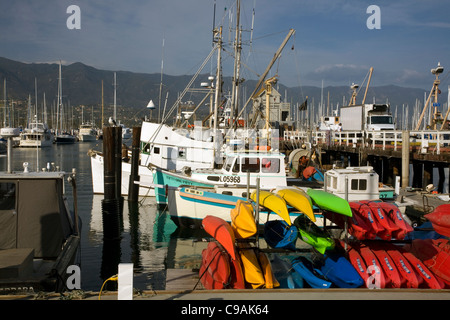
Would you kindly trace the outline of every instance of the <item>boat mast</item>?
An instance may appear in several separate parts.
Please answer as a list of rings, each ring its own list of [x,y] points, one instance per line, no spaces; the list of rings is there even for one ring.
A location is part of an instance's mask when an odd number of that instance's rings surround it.
[[[240,0],[237,0],[236,27],[236,31],[234,49],[235,60],[234,61],[234,68],[231,104],[230,123],[230,127],[235,128],[235,121],[237,120],[235,117],[235,113],[237,113],[238,107],[238,101],[240,70],[241,43],[240,17]]]
[[[61,60],[59,63],[59,72],[58,83],[57,102],[57,114],[56,118],[57,120],[56,127],[56,131],[61,131],[61,129],[62,123],[61,125],[62,120],[62,116],[61,117],[62,112],[62,91],[61,66]]]
[[[4,116],[3,125],[5,128],[6,124],[6,77],[4,80]]]
[[[219,96],[220,92],[221,78],[221,62],[222,40],[222,26],[220,26],[218,30],[216,29],[215,28],[214,33],[216,37],[218,54],[217,55],[217,66],[215,96],[214,119],[214,127],[213,131],[214,137],[214,141],[216,142],[220,139],[217,139],[218,119]]]
[[[161,103],[163,84],[163,76],[164,58],[164,48],[165,40],[163,36],[162,47],[162,52],[161,65],[160,84],[159,93],[158,112],[158,123],[161,122]],[[150,120],[151,122],[151,119]]]
[[[104,122],[104,95],[103,80],[101,81],[102,95],[102,109],[101,124],[101,128],[103,128]]]
[[[113,117],[115,121],[117,121],[116,116],[116,85],[117,87],[116,78],[116,72],[114,72],[114,112]]]

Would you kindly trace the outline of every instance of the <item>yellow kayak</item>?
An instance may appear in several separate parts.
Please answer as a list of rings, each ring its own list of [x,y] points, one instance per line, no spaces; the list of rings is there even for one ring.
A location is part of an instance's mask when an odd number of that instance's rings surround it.
[[[274,288],[279,287],[279,283],[276,279],[274,275],[270,262],[266,254],[248,243],[238,243],[239,252],[242,264],[242,268],[245,280],[246,283],[254,289],[261,288],[265,288],[270,289]]]
[[[244,238],[242,239],[248,238],[256,234],[257,230],[257,226],[253,214],[253,207],[249,202],[245,201],[239,199],[236,204],[235,208],[231,209],[230,216],[231,214],[231,226],[235,234],[236,238]]]
[[[255,252],[254,247],[247,243],[238,243],[239,253],[241,259],[243,272],[245,281],[254,289],[258,288],[262,288],[265,284],[265,278],[262,270],[259,263],[258,258]]]
[[[311,199],[306,192],[299,188],[286,188],[277,191],[277,194],[284,199],[286,203],[305,214],[311,220],[315,223],[316,219],[313,210],[312,200]]]
[[[259,194],[259,205],[264,207],[272,211],[280,216],[284,220],[288,223],[289,227],[292,224],[290,218],[290,217],[285,200],[278,195],[268,191],[261,190]],[[256,191],[253,191],[251,195],[251,199],[257,203],[256,196]]]

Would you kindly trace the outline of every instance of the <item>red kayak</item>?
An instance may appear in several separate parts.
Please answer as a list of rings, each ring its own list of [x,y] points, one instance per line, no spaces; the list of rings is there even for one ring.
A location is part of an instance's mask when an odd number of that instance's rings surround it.
[[[352,209],[352,217],[350,218],[334,212],[326,211],[323,212],[325,217],[334,223],[342,229],[345,229],[345,219],[347,219],[347,228],[348,232],[358,240],[362,240],[366,239],[367,230],[370,228],[365,224],[363,220],[354,213],[354,209]]]
[[[207,248],[202,251],[202,264],[200,268],[199,274],[200,280],[203,285],[206,289],[223,289],[228,287],[230,280],[230,257],[228,253],[216,242],[212,241],[213,242],[209,242]]]
[[[367,270],[367,266],[364,260],[356,249],[351,245],[347,244],[348,249],[347,254],[348,254],[348,258],[350,262],[361,277],[364,281],[365,285],[368,287],[369,274]],[[342,240],[340,244],[342,246],[341,247],[345,248],[345,245]]]
[[[394,288],[401,288],[402,281],[399,273],[392,259],[385,250],[377,247],[370,247],[372,251],[378,259],[383,270],[387,280],[388,280],[386,286]]]
[[[431,213],[424,215],[424,217],[428,219],[432,224],[432,225],[436,232],[444,236],[450,237],[450,204],[442,204],[444,205],[440,205]]]
[[[373,271],[369,274],[371,275],[373,280],[374,278],[379,280],[378,282],[379,288],[386,288],[388,284],[388,280],[389,280],[386,276],[384,271],[380,263],[374,253],[370,249],[367,245],[362,245],[355,248],[360,255],[364,260],[367,268],[369,268]]]
[[[242,268],[242,263],[240,258],[237,254],[235,260],[231,259],[230,266],[230,275],[231,279],[230,283],[230,287],[234,289],[245,289],[246,287],[245,280]]]
[[[401,250],[402,255],[408,260],[415,270],[418,275],[424,280],[423,283],[426,287],[433,289],[443,289],[445,286],[445,284],[434,276],[434,275],[421,260],[411,253],[406,251]]]
[[[379,224],[377,219],[375,218],[374,214],[369,206],[361,202],[349,202],[351,208],[356,210],[354,212],[356,216],[359,216],[366,224],[368,228],[365,234],[370,234],[379,236],[381,238],[386,240],[390,240],[390,234],[386,234],[386,231],[383,226]]]
[[[413,231],[413,229],[409,223],[405,221],[399,209],[395,204],[384,202],[378,202],[379,206],[383,209],[386,215],[399,229],[392,231],[392,236],[397,239],[400,240],[404,239],[407,234]]]
[[[362,200],[361,202],[368,205],[371,209],[373,214],[379,223],[384,229],[385,231],[380,235],[379,236],[383,239],[388,240],[392,237],[393,233],[399,229],[391,220],[385,213],[381,205],[380,206],[380,202]]]
[[[406,258],[402,254],[399,250],[392,245],[389,249],[386,249],[386,251],[392,259],[398,270],[401,276],[402,283],[402,287],[411,288],[418,288],[420,283],[419,279],[416,274],[412,266]]]
[[[447,283],[450,282],[450,254],[446,245],[441,242],[434,242],[430,239],[421,240],[423,239],[416,239],[411,242],[410,248],[410,252],[423,262],[434,274],[443,280]]]
[[[220,243],[223,247],[230,255],[233,260],[236,260],[236,256],[235,237],[234,232],[230,224],[224,220],[218,217],[209,215],[202,219],[202,225],[205,231],[209,234]]]

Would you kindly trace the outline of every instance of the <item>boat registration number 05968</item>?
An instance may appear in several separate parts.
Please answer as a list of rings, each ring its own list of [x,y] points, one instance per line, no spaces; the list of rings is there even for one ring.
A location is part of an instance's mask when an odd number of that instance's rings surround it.
[[[220,176],[220,181],[226,183],[240,183],[240,176]]]

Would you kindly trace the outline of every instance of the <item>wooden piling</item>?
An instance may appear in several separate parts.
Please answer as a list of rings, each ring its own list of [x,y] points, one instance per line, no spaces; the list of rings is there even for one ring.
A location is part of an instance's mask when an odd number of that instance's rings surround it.
[[[120,232],[120,222],[119,215],[121,212],[121,205],[123,205],[123,199],[121,202],[121,127],[104,127],[103,132],[104,178],[104,198],[102,201],[102,209],[103,227],[104,239],[115,239],[119,238]]]
[[[116,195],[116,186],[115,165],[114,146],[115,136],[115,132],[112,127],[103,127],[103,145],[104,167],[104,199],[114,199]]]
[[[128,201],[133,202],[137,202],[139,194],[139,185],[133,182],[141,180],[138,174],[139,166],[139,154],[141,127],[133,127],[132,134],[133,132],[132,143],[131,169],[129,181],[128,197]]]
[[[402,189],[406,189],[408,187],[409,181],[409,173],[410,151],[409,131],[404,130],[403,132],[402,130],[402,164],[401,168],[402,172],[402,183],[401,185]]]

